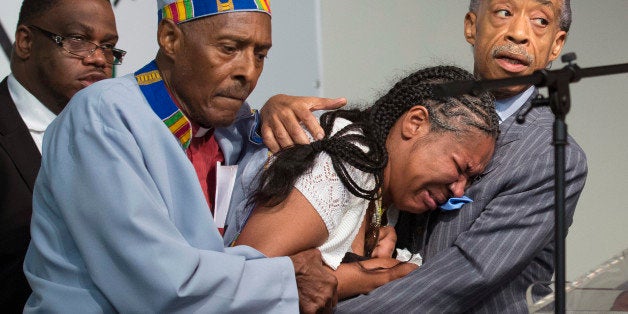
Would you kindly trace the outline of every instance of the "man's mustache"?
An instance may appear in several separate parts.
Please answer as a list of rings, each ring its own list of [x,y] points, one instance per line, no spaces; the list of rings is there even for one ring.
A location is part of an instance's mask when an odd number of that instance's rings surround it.
[[[493,57],[497,57],[504,53],[504,52],[520,56],[527,60],[527,64],[532,64],[534,61],[534,57],[529,54],[528,53],[525,48],[519,45],[509,43],[504,45],[498,46],[493,49],[492,54]]]
[[[243,84],[245,85],[232,86],[219,90],[218,90],[216,94],[219,95],[232,98],[244,100],[250,95],[250,85],[248,84]]]

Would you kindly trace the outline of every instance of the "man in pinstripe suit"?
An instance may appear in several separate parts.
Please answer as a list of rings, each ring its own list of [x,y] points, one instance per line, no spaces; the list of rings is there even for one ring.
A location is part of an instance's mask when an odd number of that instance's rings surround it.
[[[369,294],[341,302],[336,312],[351,313],[407,312],[416,313],[450,313],[463,312],[486,313],[527,313],[525,291],[532,283],[551,280],[554,269],[553,263],[554,167],[552,139],[552,126],[554,117],[550,109],[545,107],[531,109],[524,124],[515,123],[516,114],[530,108],[530,101],[538,94],[533,86],[517,86],[496,91],[496,108],[501,120],[501,135],[497,142],[494,157],[482,176],[471,185],[467,193],[474,201],[457,211],[435,212],[422,216],[402,215],[397,226],[398,246],[411,248],[422,253],[425,264],[407,276],[376,289]],[[475,74],[482,79],[497,79],[527,75],[546,66],[558,57],[565,42],[571,21],[570,0],[471,0],[468,12],[464,20],[465,39],[473,46]],[[570,226],[578,198],[584,186],[587,170],[585,153],[570,137],[566,150],[566,221]],[[278,111],[291,107],[295,116],[304,117],[306,103],[314,103],[311,99],[302,100],[285,98],[283,109],[269,101],[266,111],[267,115],[286,115]],[[533,291],[535,296],[548,294],[548,288],[544,287]],[[274,138],[269,127],[263,127],[264,138]],[[278,135],[271,143],[281,142]],[[282,146],[291,143],[283,138]],[[279,130],[277,134],[286,134],[287,130]],[[295,140],[299,137],[291,134]]]
[[[518,86],[496,91],[496,108],[501,120],[501,135],[497,142],[494,157],[482,176],[466,192],[474,201],[456,212],[433,212],[426,216],[402,216],[398,228],[399,244],[405,244],[419,250],[425,259],[424,265],[409,275],[382,287],[367,295],[345,301],[338,306],[337,312],[381,312],[393,310],[407,312],[434,313],[455,312],[494,313],[527,313],[525,291],[532,284],[539,281],[550,281],[554,270],[553,262],[554,158],[551,142],[554,116],[548,107],[531,109],[524,124],[515,123],[516,115],[530,106],[530,102],[538,93],[532,86]],[[571,20],[570,0],[472,0],[464,22],[465,39],[473,46],[476,75],[483,79],[496,79],[526,75],[543,68],[558,57],[565,41]],[[566,150],[566,222],[571,225],[577,201],[584,186],[587,170],[585,153],[570,137]],[[537,296],[547,294],[549,289],[539,289],[532,292]]]

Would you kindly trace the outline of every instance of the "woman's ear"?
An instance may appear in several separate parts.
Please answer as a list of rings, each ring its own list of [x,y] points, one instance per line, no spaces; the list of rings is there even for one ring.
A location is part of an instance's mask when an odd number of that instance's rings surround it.
[[[429,112],[428,112],[427,108],[421,105],[416,105],[408,110],[402,117],[401,123],[402,123],[401,127],[402,135],[404,138],[408,139],[416,137],[422,137],[428,134],[430,130]]]

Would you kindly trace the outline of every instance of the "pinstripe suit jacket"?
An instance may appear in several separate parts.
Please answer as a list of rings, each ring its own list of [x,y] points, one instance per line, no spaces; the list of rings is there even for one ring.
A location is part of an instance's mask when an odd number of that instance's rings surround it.
[[[435,212],[425,215],[402,215],[398,227],[399,243],[420,250],[425,259],[424,265],[405,277],[374,290],[368,295],[358,297],[339,303],[336,312],[357,312],[456,313],[462,312],[485,313],[527,313],[525,290],[534,282],[551,280],[553,272],[554,188],[554,148],[551,143],[554,116],[548,107],[531,109],[524,124],[515,123],[516,113],[501,124],[501,134],[497,142],[494,156],[481,178],[468,189],[467,193],[474,201],[458,211],[446,212]],[[577,201],[584,186],[587,170],[586,155],[570,136],[566,151],[566,223],[571,225]],[[520,110],[530,107],[530,100]],[[537,290],[536,295],[548,292]]]

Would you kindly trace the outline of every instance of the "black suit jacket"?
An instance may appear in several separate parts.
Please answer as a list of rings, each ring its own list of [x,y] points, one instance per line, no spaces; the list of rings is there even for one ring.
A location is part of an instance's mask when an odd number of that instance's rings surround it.
[[[18,112],[8,90],[6,77],[0,84],[0,308],[11,313],[21,313],[24,305],[31,291],[24,275],[22,266],[27,248],[30,241],[30,221],[32,209],[32,195],[34,183],[41,163],[41,155],[26,126]]]

